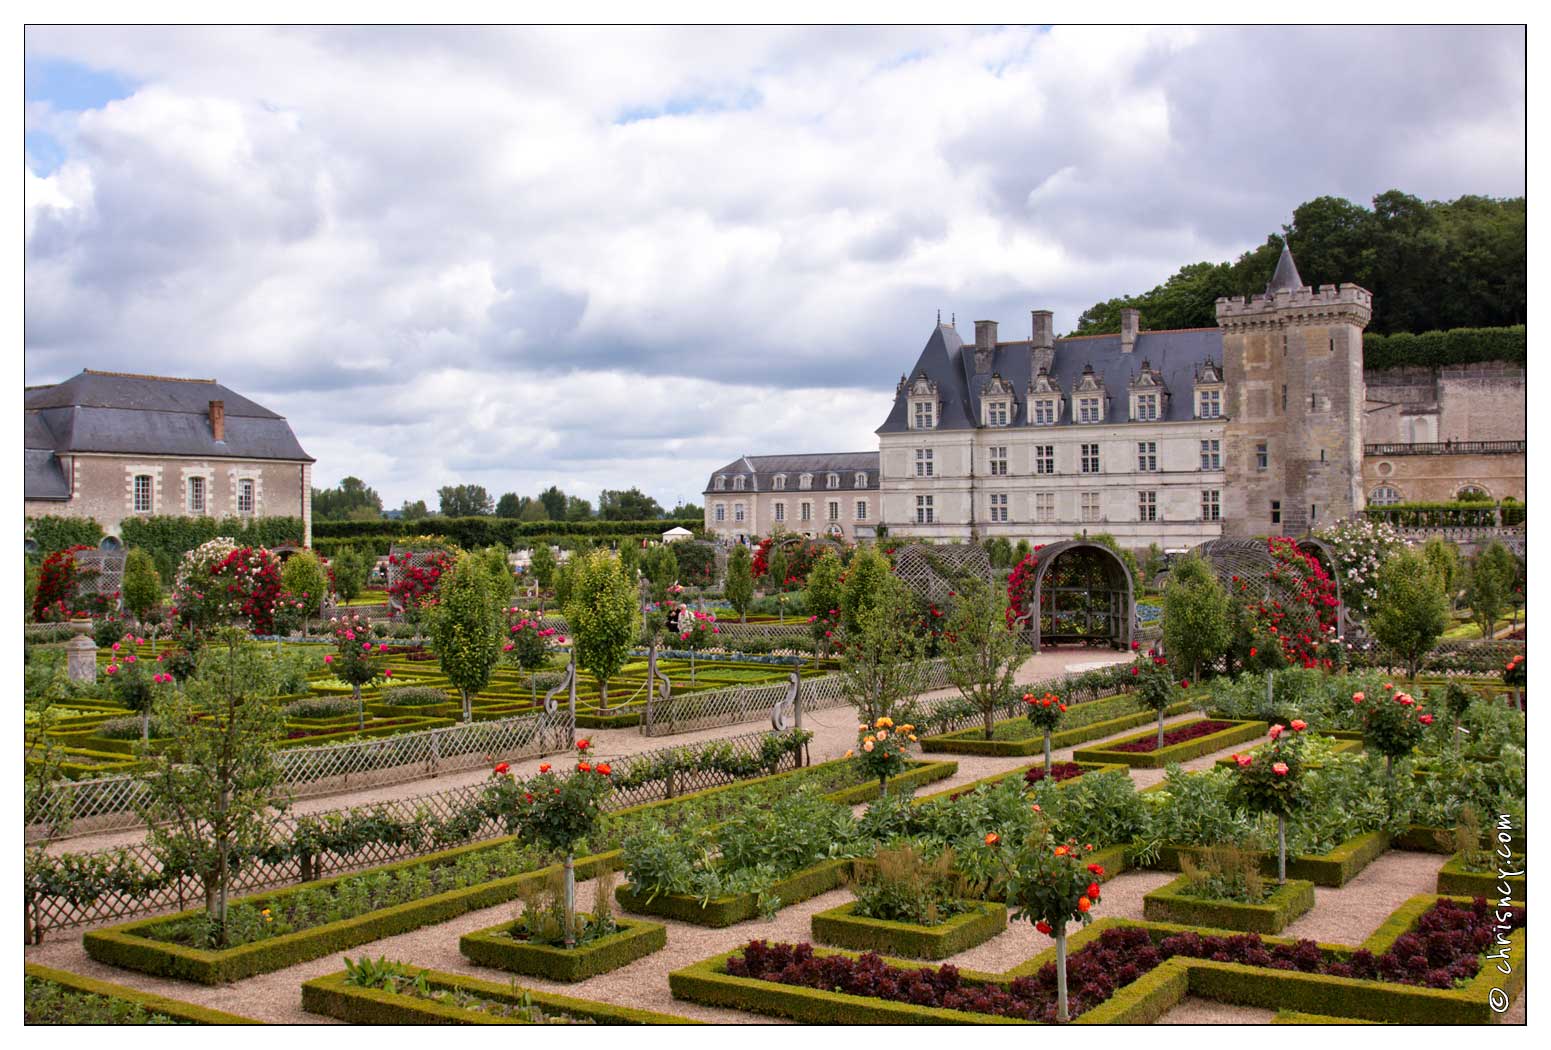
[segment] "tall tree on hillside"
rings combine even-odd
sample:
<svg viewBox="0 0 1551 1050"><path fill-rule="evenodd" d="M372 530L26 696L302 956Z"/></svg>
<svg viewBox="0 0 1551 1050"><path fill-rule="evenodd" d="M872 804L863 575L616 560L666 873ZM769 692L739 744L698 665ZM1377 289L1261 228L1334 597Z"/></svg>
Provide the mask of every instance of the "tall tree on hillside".
<svg viewBox="0 0 1551 1050"><path fill-rule="evenodd" d="M447 517L457 517L491 515L494 509L494 501L483 486L470 484L463 484L455 486L443 486L438 491L441 513Z"/></svg>
<svg viewBox="0 0 1551 1050"><path fill-rule="evenodd" d="M660 519L663 515L663 509L655 499L644 494L636 486L626 490L604 490L600 493L599 504L599 517L604 520L617 521L631 521Z"/></svg>

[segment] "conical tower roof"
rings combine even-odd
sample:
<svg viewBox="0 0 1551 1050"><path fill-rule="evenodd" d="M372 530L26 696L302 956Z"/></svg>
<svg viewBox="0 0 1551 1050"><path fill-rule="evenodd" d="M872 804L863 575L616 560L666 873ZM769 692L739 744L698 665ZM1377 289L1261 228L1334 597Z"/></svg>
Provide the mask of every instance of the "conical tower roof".
<svg viewBox="0 0 1551 1050"><path fill-rule="evenodd" d="M1268 296L1280 291L1294 291L1304 286L1299 274L1289 246L1284 241L1284 247L1275 270L1265 290Z"/></svg>

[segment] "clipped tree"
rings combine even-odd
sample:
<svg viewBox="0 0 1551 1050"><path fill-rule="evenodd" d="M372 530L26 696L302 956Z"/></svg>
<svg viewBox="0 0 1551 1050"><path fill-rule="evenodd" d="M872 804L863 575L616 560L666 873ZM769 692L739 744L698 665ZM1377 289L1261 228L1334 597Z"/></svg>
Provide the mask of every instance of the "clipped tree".
<svg viewBox="0 0 1551 1050"><path fill-rule="evenodd" d="M651 600L656 603L661 603L667 599L669 589L677 579L678 564L671 547L665 544L657 544L646 551L641 560L641 571L647 580Z"/></svg>
<svg viewBox="0 0 1551 1050"><path fill-rule="evenodd" d="M859 631L864 611L879 600L879 596L893 576L887 557L874 546L868 545L858 549L846 569L844 585L840 600L841 623L847 635ZM810 610L816 608L810 604Z"/></svg>
<svg viewBox="0 0 1551 1050"><path fill-rule="evenodd" d="M1233 642L1230 598L1209 566L1199 556L1190 556L1175 563L1163 595L1163 648L1178 665L1190 668L1193 676L1199 680L1202 666L1213 667Z"/></svg>
<svg viewBox="0 0 1551 1050"><path fill-rule="evenodd" d="M993 738L995 711L1013 694L1016 672L1031 654L1017 633L1007 628L1005 599L984 579L970 575L959 581L956 601L948 619L943 645L949 679L964 698L982 714L986 740Z"/></svg>
<svg viewBox="0 0 1551 1050"><path fill-rule="evenodd" d="M1379 569L1376 582L1377 598L1368 620L1368 626L1379 643L1404 659L1409 677L1415 677L1425 656L1445 630L1449 622L1447 602L1437 577L1420 553L1407 549L1391 555Z"/></svg>
<svg viewBox="0 0 1551 1050"><path fill-rule="evenodd" d="M478 552L478 557L486 570L491 584L491 596L498 603L504 605L512 598L513 578L505 548L497 545L493 545L484 548Z"/></svg>
<svg viewBox="0 0 1551 1050"><path fill-rule="evenodd" d="M816 656L821 659L828 655L829 646L839 625L839 613L843 594L840 559L833 549L824 552L810 569L805 590L806 607L809 611L810 628L814 639Z"/></svg>
<svg viewBox="0 0 1551 1050"><path fill-rule="evenodd" d="M754 589L751 554L747 546L741 543L734 546L729 555L725 588L725 596L739 616L741 621L746 622L747 611L753 599Z"/></svg>
<svg viewBox="0 0 1551 1050"><path fill-rule="evenodd" d="M440 600L431 618L431 636L443 672L461 694L464 722L472 718L472 695L488 683L501 654L503 624L491 594L490 575L487 566L475 555L466 553L459 557L449 574L440 581Z"/></svg>
<svg viewBox="0 0 1551 1050"><path fill-rule="evenodd" d="M136 803L137 813L149 828L148 842L164 873L190 873L198 879L204 889L206 924L193 948L222 948L228 945L227 903L234 878L243 862L264 852L272 843L273 828L284 813L275 796L283 781L273 753L285 722L280 706L270 701L277 693L272 661L256 647L244 643L241 631L226 628L202 651L197 670L181 690L167 691L157 706L158 722L165 725L170 738L160 753L142 756L151 767L140 776L144 789Z"/></svg>
<svg viewBox="0 0 1551 1050"><path fill-rule="evenodd" d="M162 582L151 554L142 548L129 549L126 556L121 589L125 608L142 624L152 623L153 639L155 630L153 614L159 610L162 599Z"/></svg>
<svg viewBox="0 0 1551 1050"><path fill-rule="evenodd" d="M339 598L346 602L352 601L364 591L371 568L368 557L351 544L337 552L331 564L334 571L335 590Z"/></svg>
<svg viewBox="0 0 1551 1050"><path fill-rule="evenodd" d="M1480 626L1483 639L1490 639L1495 632L1496 623L1503 618L1504 611L1512 597L1513 585L1518 573L1518 566L1512 553L1498 541L1494 540L1474 558L1470 571L1466 599L1472 611L1472 619Z"/></svg>
<svg viewBox="0 0 1551 1050"><path fill-rule="evenodd" d="M777 594L786 592L790 588L787 581L790 574L790 565L784 547L779 544L773 544L767 559L766 586L767 592Z"/></svg>
<svg viewBox="0 0 1551 1050"><path fill-rule="evenodd" d="M895 577L885 576L870 602L859 607L857 629L846 633L841 672L844 690L857 710L861 722L871 725L879 718L902 719L904 706L918 694L924 657L924 640L912 629L914 606L908 588Z"/></svg>
<svg viewBox="0 0 1551 1050"><path fill-rule="evenodd" d="M548 590L552 587L558 564L554 552L548 543L541 540L533 544L530 560L530 572L541 590Z"/></svg>
<svg viewBox="0 0 1551 1050"><path fill-rule="evenodd" d="M293 600L301 603L303 615L303 633L306 634L309 619L320 614L323 601L328 591L328 578L316 555L310 551L294 552L285 562L281 571L281 587Z"/></svg>
<svg viewBox="0 0 1551 1050"><path fill-rule="evenodd" d="M1422 555L1444 594L1451 614L1456 606L1464 581L1465 571L1457 546L1441 537L1432 537L1426 541L1421 550Z"/></svg>
<svg viewBox="0 0 1551 1050"><path fill-rule="evenodd" d="M642 628L634 584L626 577L618 558L607 550L598 550L574 563L574 580L569 601L563 608L571 628L573 652L578 666L592 675L599 686L600 707L607 707L608 682L626 662Z"/></svg>

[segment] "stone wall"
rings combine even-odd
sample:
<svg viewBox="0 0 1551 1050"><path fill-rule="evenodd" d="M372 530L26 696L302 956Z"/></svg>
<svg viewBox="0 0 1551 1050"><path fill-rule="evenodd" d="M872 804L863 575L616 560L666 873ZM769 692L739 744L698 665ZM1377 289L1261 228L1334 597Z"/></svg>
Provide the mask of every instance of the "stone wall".
<svg viewBox="0 0 1551 1050"><path fill-rule="evenodd" d="M1368 456L1364 458L1362 475L1364 491L1370 499L1378 487L1385 486L1395 490L1403 502L1446 502L1454 499L1465 485L1484 490L1495 500L1511 498L1521 501L1526 499L1527 456L1521 453L1501 455L1446 455Z"/></svg>
<svg viewBox="0 0 1551 1050"><path fill-rule="evenodd" d="M1488 362L1441 368L1404 368L1365 373L1366 399L1364 418L1364 441L1369 444L1456 441L1525 440L1527 390L1525 369L1504 363Z"/></svg>

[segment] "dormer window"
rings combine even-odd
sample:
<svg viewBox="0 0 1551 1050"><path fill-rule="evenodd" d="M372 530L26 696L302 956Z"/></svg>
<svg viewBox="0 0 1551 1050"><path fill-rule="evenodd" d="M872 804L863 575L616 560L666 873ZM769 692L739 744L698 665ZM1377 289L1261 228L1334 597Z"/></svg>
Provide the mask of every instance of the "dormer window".
<svg viewBox="0 0 1551 1050"><path fill-rule="evenodd" d="M1155 421L1159 418L1157 394L1138 394L1135 400L1135 420L1140 421Z"/></svg>
<svg viewBox="0 0 1551 1050"><path fill-rule="evenodd" d="M1195 376L1195 399L1196 417L1200 419L1217 419L1222 417L1222 405L1224 393L1223 378L1221 372L1213 362L1207 360L1197 370Z"/></svg>
<svg viewBox="0 0 1551 1050"><path fill-rule="evenodd" d="M1049 374L1048 369L1041 367L1029 385L1028 395L1030 420L1036 426L1053 426L1059 422L1062 412L1061 389Z"/></svg>
<svg viewBox="0 0 1551 1050"><path fill-rule="evenodd" d="M1160 371L1155 369L1144 359L1137 374L1128 383L1130 399L1130 417L1133 421L1144 422L1158 421L1166 417L1169 394Z"/></svg>
<svg viewBox="0 0 1551 1050"><path fill-rule="evenodd" d="M826 487L831 490L840 488L840 477L838 473L829 473L826 478Z"/></svg>
<svg viewBox="0 0 1551 1050"><path fill-rule="evenodd" d="M923 401L918 401L913 404L913 429L935 429L935 404Z"/></svg>
<svg viewBox="0 0 1551 1050"><path fill-rule="evenodd" d="M1009 424L1010 408L1010 403L1004 399L992 402L988 402L986 408L986 425L993 427L1004 427Z"/></svg>
<svg viewBox="0 0 1551 1050"><path fill-rule="evenodd" d="M1096 397L1079 397L1078 402L1078 423L1098 423L1103 421L1102 404L1102 398Z"/></svg>
<svg viewBox="0 0 1551 1050"><path fill-rule="evenodd" d="M733 487L734 491L744 491L746 479L743 475L734 476L733 483Z"/></svg>
<svg viewBox="0 0 1551 1050"><path fill-rule="evenodd" d="M1058 400L1053 398L1042 398L1033 402L1033 424L1042 426L1055 425L1059 416Z"/></svg>
<svg viewBox="0 0 1551 1050"><path fill-rule="evenodd" d="M867 474L864 472L856 472L854 480L854 487L858 489L864 489L868 487Z"/></svg>
<svg viewBox="0 0 1551 1050"><path fill-rule="evenodd" d="M918 430L935 429L938 418L938 384L928 379L924 372L908 384L909 411L907 418L911 429Z"/></svg>
<svg viewBox="0 0 1551 1050"><path fill-rule="evenodd" d="M786 487L786 476L783 474L775 474L772 480L772 486L774 491L783 491Z"/></svg>
<svg viewBox="0 0 1551 1050"><path fill-rule="evenodd" d="M1105 412L1105 391L1103 383L1090 364L1084 368L1075 388L1074 395L1077 422L1087 424L1104 422Z"/></svg>
<svg viewBox="0 0 1551 1050"><path fill-rule="evenodd" d="M813 476L807 473L803 473L799 479L799 488L802 490L809 490L812 486Z"/></svg>
<svg viewBox="0 0 1551 1050"><path fill-rule="evenodd" d="M726 487L726 475L718 475L714 480L713 489L716 491L725 491Z"/></svg>
<svg viewBox="0 0 1551 1050"><path fill-rule="evenodd" d="M989 427L1005 427L1010 425L1015 413L1013 397L1014 388L998 374L994 372L981 395L983 416L982 425Z"/></svg>

